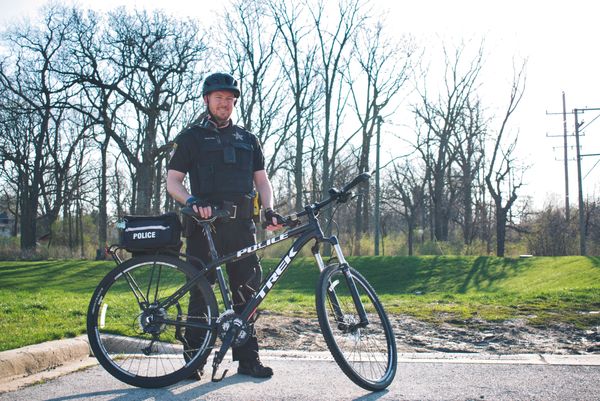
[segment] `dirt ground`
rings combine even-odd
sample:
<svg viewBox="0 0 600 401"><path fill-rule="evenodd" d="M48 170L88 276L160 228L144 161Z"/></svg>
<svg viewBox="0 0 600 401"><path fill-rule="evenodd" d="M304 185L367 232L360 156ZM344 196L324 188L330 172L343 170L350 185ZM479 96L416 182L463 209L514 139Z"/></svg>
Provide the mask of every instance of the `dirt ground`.
<svg viewBox="0 0 600 401"><path fill-rule="evenodd" d="M499 323L493 323L477 320L464 321L459 325L445 323L438 325L421 321L405 316L391 316L397 343L398 352L452 352L506 354L535 353L570 354L600 353L600 327L585 331L565 325L554 325L549 327L539 328L528 325L525 320L516 320ZM316 351L327 351L326 344L321 334L317 319L290 317L262 312L255 325L260 345L263 349Z"/></svg>

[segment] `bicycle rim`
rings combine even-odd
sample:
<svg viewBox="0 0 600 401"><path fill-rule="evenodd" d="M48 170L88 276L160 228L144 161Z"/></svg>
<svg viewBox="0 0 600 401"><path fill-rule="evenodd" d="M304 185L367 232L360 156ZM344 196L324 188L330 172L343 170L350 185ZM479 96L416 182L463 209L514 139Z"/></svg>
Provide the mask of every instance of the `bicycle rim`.
<svg viewBox="0 0 600 401"><path fill-rule="evenodd" d="M365 278L350 267L350 272L352 276L368 318L369 324L364 327L357 326L360 321L345 275L339 265L332 265L322 273L317 294L317 309L320 325L327 344L335 360L349 378L363 388L376 391L384 389L392 382L396 372L397 359L395 342L392 328L381 304L372 288Z"/></svg>
<svg viewBox="0 0 600 401"><path fill-rule="evenodd" d="M109 273L99 285L91 301L88 313L88 335L92 350L103 367L119 380L139 387L160 387L172 384L190 375L200 363L210 352L215 340L214 330L204 329L191 329L187 324L197 322L215 322L216 301L208 295L209 285L204 281L200 281L193 291L206 299L203 306L189 308L191 291L187 291L170 307L161 307L160 303L182 287L196 272L192 267L177 259L161 256L151 256L131 259ZM199 339L190 347L186 330L193 330Z"/></svg>

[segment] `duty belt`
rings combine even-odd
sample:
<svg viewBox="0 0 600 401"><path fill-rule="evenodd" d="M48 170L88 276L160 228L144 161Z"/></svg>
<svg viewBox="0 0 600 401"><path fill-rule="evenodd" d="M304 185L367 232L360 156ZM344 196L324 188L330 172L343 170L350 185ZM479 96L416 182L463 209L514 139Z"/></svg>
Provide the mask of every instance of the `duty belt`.
<svg viewBox="0 0 600 401"><path fill-rule="evenodd" d="M237 202L225 201L222 202L222 209L228 211L230 215L230 219L251 219L253 216L253 207L252 198L244 198Z"/></svg>

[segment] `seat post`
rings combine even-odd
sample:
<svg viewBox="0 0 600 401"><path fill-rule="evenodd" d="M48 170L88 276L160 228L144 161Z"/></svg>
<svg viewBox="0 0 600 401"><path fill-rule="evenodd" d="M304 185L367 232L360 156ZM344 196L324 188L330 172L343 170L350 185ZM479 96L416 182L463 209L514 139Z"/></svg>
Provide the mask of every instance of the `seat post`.
<svg viewBox="0 0 600 401"><path fill-rule="evenodd" d="M225 280L223 270L222 272L221 266L216 266L216 274L219 285L220 290L223 300L224 305L227 310L233 310L233 305L229 293L229 289ZM211 224L208 222L201 223L204 234L208 242L211 258L211 262L218 259L218 254L216 250L213 238L211 232Z"/></svg>

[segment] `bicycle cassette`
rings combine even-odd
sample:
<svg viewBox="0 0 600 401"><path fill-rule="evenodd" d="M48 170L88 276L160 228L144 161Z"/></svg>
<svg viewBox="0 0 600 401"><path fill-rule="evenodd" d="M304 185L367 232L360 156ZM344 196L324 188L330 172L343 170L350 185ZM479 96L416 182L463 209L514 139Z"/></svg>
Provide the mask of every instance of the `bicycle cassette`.
<svg viewBox="0 0 600 401"><path fill-rule="evenodd" d="M232 311L227 311L221 315L217 321L218 326L217 333L218 337L223 341L225 337L230 330L236 330L237 334L233 340L232 345L234 347L239 347L245 344L248 340L250 336L251 327L249 327L248 322L244 320L238 315Z"/></svg>

